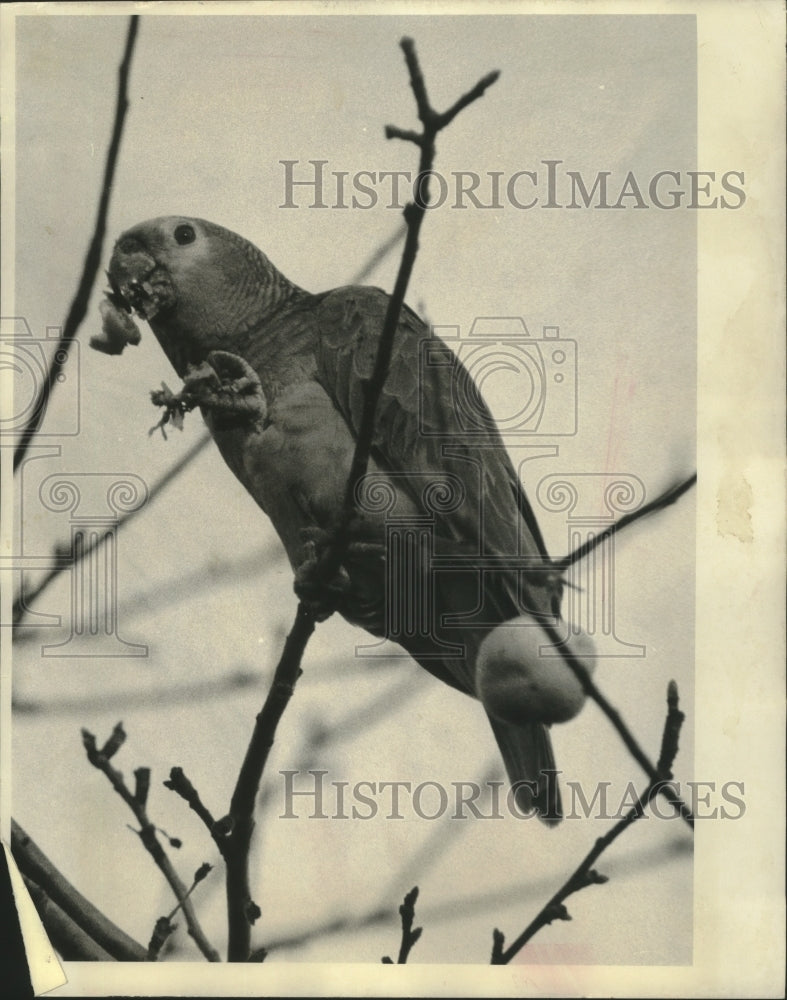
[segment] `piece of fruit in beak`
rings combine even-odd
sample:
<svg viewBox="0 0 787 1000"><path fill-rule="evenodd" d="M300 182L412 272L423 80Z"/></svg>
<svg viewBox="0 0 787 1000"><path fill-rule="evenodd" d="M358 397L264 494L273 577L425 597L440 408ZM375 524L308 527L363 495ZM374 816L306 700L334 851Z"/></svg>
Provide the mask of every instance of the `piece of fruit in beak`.
<svg viewBox="0 0 787 1000"><path fill-rule="evenodd" d="M127 344L136 345L140 342L141 336L139 329L129 313L124 309L118 306L113 298L105 298L99 306L102 317L102 332L90 338L90 346L95 349L111 355L121 354Z"/></svg>

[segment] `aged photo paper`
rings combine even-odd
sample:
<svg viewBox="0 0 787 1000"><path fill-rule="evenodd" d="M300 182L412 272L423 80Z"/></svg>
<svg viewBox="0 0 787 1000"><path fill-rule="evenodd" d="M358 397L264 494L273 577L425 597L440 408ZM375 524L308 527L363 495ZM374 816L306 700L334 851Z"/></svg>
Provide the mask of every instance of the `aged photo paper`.
<svg viewBox="0 0 787 1000"><path fill-rule="evenodd" d="M782 4L763 3L312 3L4 4L2 12L2 457L0 822L35 990L50 995L782 996L784 957L784 29Z"/></svg>

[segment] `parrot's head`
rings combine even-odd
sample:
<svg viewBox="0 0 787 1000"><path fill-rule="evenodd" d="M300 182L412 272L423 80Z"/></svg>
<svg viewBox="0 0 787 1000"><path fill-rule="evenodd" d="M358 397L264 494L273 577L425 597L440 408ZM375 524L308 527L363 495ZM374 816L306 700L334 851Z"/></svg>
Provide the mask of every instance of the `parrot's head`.
<svg viewBox="0 0 787 1000"><path fill-rule="evenodd" d="M131 313L148 322L176 370L182 376L189 364L199 364L212 350L237 350L244 340L288 296L298 291L253 244L227 229L201 219L173 216L156 218L137 225L123 233L116 242L107 274L111 290L102 306L103 334L92 339L91 345L108 353L120 353L127 344L140 340Z"/></svg>

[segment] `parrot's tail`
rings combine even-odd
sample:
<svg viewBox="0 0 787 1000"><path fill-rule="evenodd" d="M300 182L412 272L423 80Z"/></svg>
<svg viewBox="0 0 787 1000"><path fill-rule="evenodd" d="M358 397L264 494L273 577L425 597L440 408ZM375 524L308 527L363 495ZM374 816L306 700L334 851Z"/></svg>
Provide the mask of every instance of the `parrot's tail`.
<svg viewBox="0 0 787 1000"><path fill-rule="evenodd" d="M562 818L562 806L556 766L549 731L542 723L530 723L519 726L490 717L490 722L501 753L512 788L516 806L522 813L531 813L535 810L540 819L551 826L559 823Z"/></svg>

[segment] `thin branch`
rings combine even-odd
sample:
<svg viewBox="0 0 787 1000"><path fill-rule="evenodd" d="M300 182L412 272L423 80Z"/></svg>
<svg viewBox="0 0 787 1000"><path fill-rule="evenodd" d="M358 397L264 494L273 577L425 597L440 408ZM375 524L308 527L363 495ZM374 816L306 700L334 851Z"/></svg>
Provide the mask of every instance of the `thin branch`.
<svg viewBox="0 0 787 1000"><path fill-rule="evenodd" d="M163 782L164 786L173 791L186 801L190 807L203 822L222 853L225 846L224 839L217 829L216 821L207 806L203 803L197 790L185 774L181 767L172 767L169 779Z"/></svg>
<svg viewBox="0 0 787 1000"><path fill-rule="evenodd" d="M268 695L261 711L257 716L251 739L233 792L228 820L229 833L223 852L227 869L227 896L229 931L228 961L247 961L250 953L250 927L259 915L259 909L251 898L248 875L249 852L254 825L254 802L279 722L288 704L301 670L300 663L307 644L315 628L315 619L309 610L299 603L293 628L287 638Z"/></svg>
<svg viewBox="0 0 787 1000"><path fill-rule="evenodd" d="M555 920L571 920L564 903L569 896L591 885L603 884L608 881L607 877L597 872L592 866L606 849L642 815L651 800L672 777L671 769L678 749L678 738L685 715L678 709L678 689L674 681L669 682L667 696L668 709L664 727L659 767L634 806L604 836L597 839L593 847L570 877L545 905L532 921L508 948L504 950L504 936L497 928L493 933L493 947L490 965L507 964L535 935L543 927Z"/></svg>
<svg viewBox="0 0 787 1000"><path fill-rule="evenodd" d="M101 547L109 536L107 532L98 532L94 540L75 551L60 546L56 550L57 563L27 595L23 590L17 597L13 607L13 626L21 624L30 604L42 594L61 573L77 565L88 556ZM142 510L148 510L151 504L183 470L205 447L211 439L210 435L206 432L181 458L156 481L150 489L146 503L120 516L113 527L116 534L128 523Z"/></svg>
<svg viewBox="0 0 787 1000"><path fill-rule="evenodd" d="M578 679L586 695L593 699L615 728L626 747L648 776L653 783L658 782L658 770L650 760L617 710L595 684L584 664L565 644L564 637L555 626L544 621L541 626L553 645L558 648L563 659ZM656 790L662 795L693 830L694 818L690 809L670 785L662 784Z"/></svg>
<svg viewBox="0 0 787 1000"><path fill-rule="evenodd" d="M66 362L69 350L86 313L92 291L100 266L110 198L126 114L129 106L127 93L129 73L139 22L139 15L131 15L129 22L124 54L118 72L118 86L115 115L110 143L108 148L103 181L94 231L85 259L81 277L44 382L39 393L14 454L14 472L22 464L44 414L53 388Z"/></svg>
<svg viewBox="0 0 787 1000"><path fill-rule="evenodd" d="M484 77L468 92L457 100L453 106L438 117L438 129L445 128L454 118L457 114L471 103L483 96L487 88L496 82L500 75L500 71L493 71Z"/></svg>
<svg viewBox="0 0 787 1000"><path fill-rule="evenodd" d="M161 950L175 930L177 925L172 924L167 917L160 917L156 920L147 951L147 960L152 962L157 961Z"/></svg>
<svg viewBox="0 0 787 1000"><path fill-rule="evenodd" d="M12 819L11 834L11 848L13 856L22 874L37 886L46 898L83 931L85 935L112 958L121 961L145 961L146 950L107 918L72 886L20 826ZM45 926L50 929L45 919Z"/></svg>
<svg viewBox="0 0 787 1000"><path fill-rule="evenodd" d="M212 869L211 864L205 863L195 872L192 883L186 892L183 901L179 902L173 910L167 915L157 919L148 947L147 957L149 961L156 961L162 948L178 926L172 922L178 911L183 908L184 903L191 895L198 884L205 879Z"/></svg>
<svg viewBox="0 0 787 1000"><path fill-rule="evenodd" d="M301 672L300 661L316 624L311 611L299 603L295 620L277 668L269 695L257 719L230 805L230 832L224 854L227 866L227 894L229 929L229 961L247 961L250 954L250 926L261 912L251 898L248 875L248 858L254 825L253 808L264 769L277 727ZM417 143L421 151L415 201L406 207L404 213L407 229L404 248L393 292L389 299L372 375L364 387L364 403L341 515L332 542L317 565L316 580L329 580L338 569L348 542L349 527L354 514L356 485L366 472L370 455L378 402L387 376L400 315L418 249L418 235L428 203L428 184L435 153L435 136L450 118L443 122L429 104L413 41L404 37L401 42L424 131ZM492 80L487 78L483 88L480 84L459 101L466 104L480 95Z"/></svg>
<svg viewBox="0 0 787 1000"><path fill-rule="evenodd" d="M673 504L697 482L697 475L695 471L691 476L666 490L652 501L632 512L623 516L607 528L590 538L563 559L552 561L550 565L551 570L563 573L571 566L585 557L603 542L627 526L650 514L663 509Z"/></svg>
<svg viewBox="0 0 787 1000"><path fill-rule="evenodd" d="M82 740L90 763L105 774L115 790L132 811L141 828L136 832L169 884L184 913L190 935L208 961L220 962L220 956L207 939L200 925L192 903L188 897L188 891L178 875L157 836L156 828L148 818L146 807L148 781L141 780L137 771L136 794L132 793L127 786L121 772L112 767L110 759L126 739L122 724L118 723L115 727L112 735L105 745L99 750L94 735L85 729L82 730Z"/></svg>
<svg viewBox="0 0 787 1000"><path fill-rule="evenodd" d="M355 495L357 485L367 471L374 433L376 411L389 368L400 315L419 245L419 231L429 203L429 182L436 152L435 141L438 132L448 124L460 109L480 97L488 86L495 81L500 73L491 73L459 100L450 111L440 115L430 106L423 76L412 39L405 37L400 42L406 61L423 131L420 135L387 128L386 136L408 139L420 148L419 169L415 187L415 200L407 205L404 212L407 229L403 253L393 291L389 299L372 375L364 387L364 403L340 521L333 544L322 561L321 573L328 579L337 571L346 543L349 526L355 511Z"/></svg>
<svg viewBox="0 0 787 1000"><path fill-rule="evenodd" d="M415 916L415 903L418 897L419 890L416 885L412 890L405 895L403 903L399 908L402 932L400 948L396 964L406 964L410 952L421 936L423 929L422 927L413 928ZM394 964L390 957L386 956L382 959L382 964Z"/></svg>
<svg viewBox="0 0 787 1000"><path fill-rule="evenodd" d="M672 768L679 749L679 738L685 715L679 708L679 695L676 681L672 680L668 683L667 697L668 711L662 738L662 744L657 769L660 780L672 778Z"/></svg>

